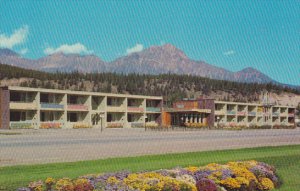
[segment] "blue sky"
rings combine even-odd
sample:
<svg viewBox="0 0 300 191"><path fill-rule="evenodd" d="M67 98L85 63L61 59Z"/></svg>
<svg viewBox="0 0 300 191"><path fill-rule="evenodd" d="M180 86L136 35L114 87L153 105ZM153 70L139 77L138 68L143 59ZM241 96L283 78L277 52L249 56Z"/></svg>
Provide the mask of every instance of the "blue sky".
<svg viewBox="0 0 300 191"><path fill-rule="evenodd" d="M59 51L68 53L94 54L106 61L110 61L134 51L139 51L153 45L161 45L165 43L170 43L181 49L192 59L199 60L234 71L240 70L246 67L253 67L265 73L276 80L285 83L300 85L300 1L262 1L258 0L206 1L127 1L120 2L114 1L81 1L45 0L41 1L15 0L8 1L0 0L0 47L10 48L29 58L38 58Z"/></svg>

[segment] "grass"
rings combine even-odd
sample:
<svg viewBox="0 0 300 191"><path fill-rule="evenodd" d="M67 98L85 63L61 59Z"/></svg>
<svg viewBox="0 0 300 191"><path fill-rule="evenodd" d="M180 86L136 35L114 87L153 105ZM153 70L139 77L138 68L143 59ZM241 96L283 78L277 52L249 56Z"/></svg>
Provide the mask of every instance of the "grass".
<svg viewBox="0 0 300 191"><path fill-rule="evenodd" d="M283 180L283 186L278 190L283 191L296 191L300 190L300 145L294 145L290 146L267 147L240 149L216 151L182 153L176 154L154 155L134 157L119 158L115 158L100 160L87 161L63 163L57 163L37 165L25 165L6 167L0 168L0 190L5 191L16 190L16 188L27 185L32 180L46 179L48 177L52 177L56 178L67 177L74 178L83 175L92 173L111 172L123 170L129 170L133 172L145 170L154 170L164 168L170 168L178 166L203 165L213 162L224 163L228 161L245 160L254 159L260 161L262 161L275 166L281 179Z"/></svg>

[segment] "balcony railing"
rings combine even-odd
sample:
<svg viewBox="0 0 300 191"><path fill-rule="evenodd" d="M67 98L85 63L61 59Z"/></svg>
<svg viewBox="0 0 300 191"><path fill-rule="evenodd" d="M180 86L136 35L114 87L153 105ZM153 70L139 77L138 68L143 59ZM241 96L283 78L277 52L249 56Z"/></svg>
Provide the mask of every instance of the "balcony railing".
<svg viewBox="0 0 300 191"><path fill-rule="evenodd" d="M41 103L41 108L46 109L64 109L64 105L55 103Z"/></svg>
<svg viewBox="0 0 300 191"><path fill-rule="evenodd" d="M33 121L29 120L25 121L18 121L10 122L10 129L32 129L34 128Z"/></svg>
<svg viewBox="0 0 300 191"><path fill-rule="evenodd" d="M255 116L256 114L256 112L248 112L248 115L251 116Z"/></svg>
<svg viewBox="0 0 300 191"><path fill-rule="evenodd" d="M88 110L88 106L83 104L69 104L67 107L68 110L82 110L87 111Z"/></svg>
<svg viewBox="0 0 300 191"><path fill-rule="evenodd" d="M288 113L288 117L294 117L296 115L293 113Z"/></svg>
<svg viewBox="0 0 300 191"><path fill-rule="evenodd" d="M236 113L237 112L233 111L228 110L227 113L229 115L235 115Z"/></svg>
<svg viewBox="0 0 300 191"><path fill-rule="evenodd" d="M281 114L278 112L273 112L272 115L276 117L277 117Z"/></svg>
<svg viewBox="0 0 300 191"><path fill-rule="evenodd" d="M225 115L226 112L223 110L215 110L215 114L218 115Z"/></svg>
<svg viewBox="0 0 300 191"><path fill-rule="evenodd" d="M244 116L245 116L247 112L243 111L239 111L238 110L237 115Z"/></svg>
<svg viewBox="0 0 300 191"><path fill-rule="evenodd" d="M110 112L125 112L125 108L122 106L107 106L107 111Z"/></svg>
<svg viewBox="0 0 300 191"><path fill-rule="evenodd" d="M128 106L127 111L130 112L144 112L144 108L136 107Z"/></svg>
<svg viewBox="0 0 300 191"><path fill-rule="evenodd" d="M10 109L17 109L28 110L37 109L37 106L35 102L10 102Z"/></svg>
<svg viewBox="0 0 300 191"><path fill-rule="evenodd" d="M146 110L148 112L161 112L161 108L157 107L147 107Z"/></svg>
<svg viewBox="0 0 300 191"><path fill-rule="evenodd" d="M285 112L284 113L280 113L281 118L282 117L285 117L289 114Z"/></svg>

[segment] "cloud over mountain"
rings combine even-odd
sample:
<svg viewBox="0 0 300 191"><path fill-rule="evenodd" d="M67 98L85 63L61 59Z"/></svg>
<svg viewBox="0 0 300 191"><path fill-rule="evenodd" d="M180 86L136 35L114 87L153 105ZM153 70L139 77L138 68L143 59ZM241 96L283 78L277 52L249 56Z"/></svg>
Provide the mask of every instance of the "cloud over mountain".
<svg viewBox="0 0 300 191"><path fill-rule="evenodd" d="M5 33L0 34L0 48L10 48L10 49L14 47L15 46L25 43L26 40L29 32L29 27L26 25L25 25L20 28L14 31L13 34L9 35L3 34Z"/></svg>
<svg viewBox="0 0 300 191"><path fill-rule="evenodd" d="M143 45L138 43L137 45L136 43L136 45L132 47L127 49L126 52L128 54L132 54L133 53L142 51L144 48L144 46Z"/></svg>
<svg viewBox="0 0 300 191"><path fill-rule="evenodd" d="M64 44L56 48L51 47L47 47L44 51L45 54L53 54L59 52L61 52L67 54L90 54L94 51L91 50L88 50L83 44L79 43L75 43L75 44L68 45L70 44Z"/></svg>

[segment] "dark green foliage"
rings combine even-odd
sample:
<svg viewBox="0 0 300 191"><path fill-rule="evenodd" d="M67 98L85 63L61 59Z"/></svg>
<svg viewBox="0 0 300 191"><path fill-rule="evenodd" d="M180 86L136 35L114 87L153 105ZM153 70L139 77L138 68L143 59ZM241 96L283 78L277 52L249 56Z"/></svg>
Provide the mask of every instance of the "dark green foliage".
<svg viewBox="0 0 300 191"><path fill-rule="evenodd" d="M20 78L22 77L31 79L31 80L21 83L20 86L63 89L68 89L85 91L108 92L137 94L159 96L163 96L167 104L170 105L175 101L187 97L188 92L192 94L196 92L208 96L213 92L221 91L226 92L231 95L224 95L222 99L229 101L257 101L260 94L263 90L276 93L288 92L300 94L300 90L273 84L244 83L240 83L228 81L210 79L197 76L170 74L153 75L137 74L129 74L127 75L111 73L91 73L83 74L78 72L68 73L63 73L59 72L55 73L48 73L39 71L24 69L12 66L0 64L0 80L5 79ZM85 82L90 82L93 87L89 89L85 84Z"/></svg>

